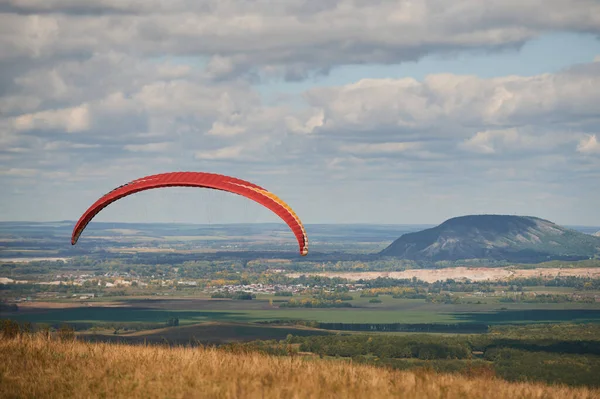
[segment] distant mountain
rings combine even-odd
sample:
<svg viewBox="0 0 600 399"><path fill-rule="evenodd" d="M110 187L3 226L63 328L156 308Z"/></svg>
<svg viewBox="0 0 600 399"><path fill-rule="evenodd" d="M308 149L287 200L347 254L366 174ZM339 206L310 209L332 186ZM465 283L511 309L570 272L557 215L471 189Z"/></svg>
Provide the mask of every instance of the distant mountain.
<svg viewBox="0 0 600 399"><path fill-rule="evenodd" d="M600 255L600 238L557 225L547 220L528 216L496 215L469 215L450 219L435 227L416 232L404 234L381 252L380 255L397 257L405 259L425 261L452 261L466 259L484 259L500 261L535 263L550 260L581 260Z"/></svg>

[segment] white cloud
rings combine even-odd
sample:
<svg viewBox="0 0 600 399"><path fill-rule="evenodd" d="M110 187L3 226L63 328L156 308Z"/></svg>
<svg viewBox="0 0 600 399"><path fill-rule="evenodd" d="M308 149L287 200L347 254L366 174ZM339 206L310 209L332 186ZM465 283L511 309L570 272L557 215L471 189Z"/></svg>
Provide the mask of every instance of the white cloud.
<svg viewBox="0 0 600 399"><path fill-rule="evenodd" d="M392 143L383 143L369 144L365 143L344 145L340 147L342 151L357 154L389 154L402 153L408 151L417 149L421 147L421 143L407 142L398 142Z"/></svg>
<svg viewBox="0 0 600 399"><path fill-rule="evenodd" d="M70 172L60 171L53 171L49 172L44 172L42 173L45 178L54 179L65 179L70 177L71 173Z"/></svg>
<svg viewBox="0 0 600 399"><path fill-rule="evenodd" d="M236 159L242 154L243 148L242 146L231 146L215 150L195 153L195 158L199 160L219 160Z"/></svg>
<svg viewBox="0 0 600 399"><path fill-rule="evenodd" d="M18 177L30 177L34 176L38 174L38 170L34 169L26 168L10 168L8 169L4 169L0 170L0 175Z"/></svg>
<svg viewBox="0 0 600 399"><path fill-rule="evenodd" d="M209 135L220 136L235 136L242 133L246 131L246 127L232 125L228 125L218 121L213 123L211 128L208 132Z"/></svg>
<svg viewBox="0 0 600 399"><path fill-rule="evenodd" d="M147 173L149 169L148 165L141 162L144 159L133 157L129 157L114 160L110 162L103 162L101 167L93 163L80 163L77 167L69 169L70 177L67 179L74 182L79 181L88 181L102 179L110 179L116 182L115 186L124 182L130 181L146 174L152 174L155 169L150 168L150 173Z"/></svg>
<svg viewBox="0 0 600 399"><path fill-rule="evenodd" d="M51 110L21 115L15 118L14 123L14 127L18 130L49 129L63 129L70 133L81 132L89 129L91 121L87 103L79 106L63 109Z"/></svg>
<svg viewBox="0 0 600 399"><path fill-rule="evenodd" d="M245 85L210 85L190 80L156 81L145 84L132 96L133 100L140 104L147 112L151 112L155 116L164 115L168 116L179 115L193 115L197 118L206 117L213 117L217 114L227 118L233 114L238 113L253 107L260 102L256 94Z"/></svg>
<svg viewBox="0 0 600 399"><path fill-rule="evenodd" d="M285 121L286 127L292 132L302 134L309 134L313 132L324 124L324 113L322 109L311 110L310 114L307 118L306 122L302 123L299 117L295 116L286 116Z"/></svg>
<svg viewBox="0 0 600 399"><path fill-rule="evenodd" d="M293 79L307 77L310 71L317 71L341 64L390 63L415 60L426 54L454 50L516 47L543 32L553 31L600 32L600 5L594 0L508 2L504 0L443 2L436 0L413 2L384 1L368 2L349 0L325 1L313 6L304 0L290 0L278 3L261 1L252 3L212 0L200 2L186 1L123 1L91 0L83 2L8 0L8 4L19 12L0 14L2 58L67 56L85 53L93 54L111 50L146 55L196 55L208 61L207 73L217 78L234 75L248 69L277 70Z"/></svg>
<svg viewBox="0 0 600 399"><path fill-rule="evenodd" d="M427 101L421 94L421 86L415 79L364 79L354 83L339 87L318 88L309 90L306 95L311 106L322 108L326 119L323 127L332 129L355 126L362 130L371 128L377 125L381 125L401 127L415 127L422 121L428 118Z"/></svg>
<svg viewBox="0 0 600 399"><path fill-rule="evenodd" d="M125 150L133 152L163 152L167 150L171 147L171 143L167 142L158 142L154 143L140 144L135 144L125 145L124 148Z"/></svg>
<svg viewBox="0 0 600 399"><path fill-rule="evenodd" d="M496 150L493 144L498 142L506 144L513 144L518 143L520 138L517 129L508 129L506 130L490 130L476 133L473 137L459 144L460 148L470 151L485 154L495 153Z"/></svg>
<svg viewBox="0 0 600 399"><path fill-rule="evenodd" d="M577 151L585 154L600 153L600 143L597 139L595 134L593 135L589 135L588 138L581 139L577 147Z"/></svg>
<svg viewBox="0 0 600 399"><path fill-rule="evenodd" d="M38 180L37 194L57 198L51 178L67 184L81 183L80 194L100 183L109 187L146 174L169 170L215 170L234 175L260 176L266 186L277 187L321 215L352 213L353 204L378 204L377 211L398 214L397 209L413 209L410 203L399 203L389 190L400 182L403 189L409 186L418 207L441 193L459 201L475 193L474 209L483 209L487 203L502 204L502 199L489 200L484 193L504 193L516 181L543 185L545 190L579 193L581 197L597 199L591 189L600 169L600 157L578 155L597 153L600 103L600 62L578 65L562 72L528 76L509 75L492 78L438 72L425 78L371 79L367 66L365 79L333 87L319 87L321 77L298 84L259 86L271 79L300 80L334 71L337 65L393 64L438 54L516 49L541 33L556 31L600 33L600 4L589 0L512 2L503 0L442 2L435 0L414 2L337 0L268 2L163 0L5 0L0 7L0 154L2 177L9 187L25 180L8 177L27 175ZM357 198L344 209L333 209L324 199L314 206L302 200L304 196ZM350 68L330 80L343 82L356 71ZM70 216L79 195L61 205ZM523 198L536 198L531 187L524 184ZM486 186L470 192L474 181ZM263 95L272 98L267 106L261 99ZM11 214L3 207L0 218ZM43 215L57 214L49 207Z"/></svg>
<svg viewBox="0 0 600 399"><path fill-rule="evenodd" d="M340 171L345 170L350 167L359 167L365 165L365 160L361 158L352 156L348 157L337 157L330 159L326 161L327 168L333 170L338 170Z"/></svg>
<svg viewBox="0 0 600 399"><path fill-rule="evenodd" d="M600 86L600 64L596 63L554 74L546 74L529 77L512 76L487 79L466 75L440 74L428 75L422 83L410 78L400 79L364 79L356 83L337 87L317 88L309 90L306 95L310 106L322 109L325 116L325 122L320 131L369 131L381 129L391 132L437 131L438 135L447 136L461 126L507 126L563 122L575 120L582 124L587 118L595 119L600 111L600 91L595 89Z"/></svg>
<svg viewBox="0 0 600 399"><path fill-rule="evenodd" d="M98 101L97 106L98 109L104 112L114 114L132 114L138 112L140 112L143 108L141 104L130 98L127 98L122 91L117 91L108 94L103 98Z"/></svg>
<svg viewBox="0 0 600 399"><path fill-rule="evenodd" d="M46 151L50 151L70 149L87 149L98 148L101 146L97 144L74 143L65 141L52 141L54 142L49 142L44 145L43 149Z"/></svg>
<svg viewBox="0 0 600 399"><path fill-rule="evenodd" d="M158 66L158 77L165 79L178 79L187 77L191 74L192 68L188 65L176 65L164 64Z"/></svg>
<svg viewBox="0 0 600 399"><path fill-rule="evenodd" d="M236 66L233 59L229 57L225 57L218 55L214 55L216 56L212 56L206 67L205 71L206 75L210 78L217 79L225 78L232 75L236 70Z"/></svg>
<svg viewBox="0 0 600 399"><path fill-rule="evenodd" d="M22 15L7 13L0 13L0 47L4 49L0 54L0 60L4 58L23 57L37 58L42 56L51 54L54 47L60 39L60 25L57 18L48 17L37 15Z"/></svg>
<svg viewBox="0 0 600 399"><path fill-rule="evenodd" d="M0 115L2 114L6 115L14 113L22 113L32 111L38 108L41 104L41 100L37 97L33 95L7 95L9 96L0 97Z"/></svg>

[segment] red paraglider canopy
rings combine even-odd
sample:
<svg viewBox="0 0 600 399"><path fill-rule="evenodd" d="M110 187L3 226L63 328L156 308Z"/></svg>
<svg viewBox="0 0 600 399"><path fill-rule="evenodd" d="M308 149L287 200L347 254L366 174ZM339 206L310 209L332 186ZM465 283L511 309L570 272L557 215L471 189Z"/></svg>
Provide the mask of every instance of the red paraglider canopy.
<svg viewBox="0 0 600 399"><path fill-rule="evenodd" d="M75 245L84 229L95 216L103 209L112 203L124 197L141 191L158 188L173 187L194 187L207 188L225 191L240 195L250 199L264 206L272 211L287 223L297 239L302 257L308 254L308 240L306 232L298 216L284 201L265 189L252 183L232 177L218 174L199 172L172 172L143 177L120 186L107 193L90 206L77 222L72 233L71 244Z"/></svg>

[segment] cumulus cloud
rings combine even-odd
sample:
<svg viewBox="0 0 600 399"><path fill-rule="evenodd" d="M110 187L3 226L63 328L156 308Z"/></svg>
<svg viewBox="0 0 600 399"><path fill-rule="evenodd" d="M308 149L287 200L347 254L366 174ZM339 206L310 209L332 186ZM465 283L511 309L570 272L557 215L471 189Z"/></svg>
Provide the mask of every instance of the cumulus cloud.
<svg viewBox="0 0 600 399"><path fill-rule="evenodd" d="M195 158L201 160L220 160L235 159L239 158L243 150L243 146L229 146L231 147L226 147L215 150L207 151L200 151L195 153Z"/></svg>
<svg viewBox="0 0 600 399"><path fill-rule="evenodd" d="M564 122L571 120L577 114L581 119L595 118L600 110L600 92L596 89L600 84L600 64L595 63L557 73L529 77L513 76L487 79L466 75L440 74L429 75L421 82L411 78L399 79L364 79L359 82L338 87L316 88L308 91L307 98L310 105L323 111L325 121L321 129L327 131L389 129L396 132L408 132L439 127L438 134L445 135L457 125L488 126L507 126ZM482 133L477 140L486 138ZM508 131L501 134L507 137Z"/></svg>
<svg viewBox="0 0 600 399"><path fill-rule="evenodd" d="M172 143L166 142L156 142L158 143L136 144L132 144L123 146L127 151L136 152L161 152L165 151L169 149Z"/></svg>
<svg viewBox="0 0 600 399"><path fill-rule="evenodd" d="M88 130L90 126L90 115L87 103L79 106L64 109L50 110L21 115L15 118L14 123L15 129L23 131L37 129L63 129L67 132L74 133Z"/></svg>
<svg viewBox="0 0 600 399"><path fill-rule="evenodd" d="M587 138L581 139L577 147L577 151L585 154L600 153L600 143L597 139L595 134L587 136Z"/></svg>
<svg viewBox="0 0 600 399"><path fill-rule="evenodd" d="M476 49L494 49L517 48L542 32L555 30L599 33L600 29L600 4L592 0L507 2L503 0L486 1L464 0L449 3L437 0L360 2L352 0L324 1L321 6L312 6L305 0L290 0L279 3L261 1L249 3L211 0L198 3L190 0L145 2L94 0L83 2L67 1L9 0L2 3L4 12L0 15L2 58L9 59L20 57L45 58L55 56L69 57L106 51L110 49L147 55L195 55L209 59L207 73L215 78L228 77L251 70L268 75L273 71L292 80L304 78L337 65L371 63L393 63L415 60L429 53Z"/></svg>
<svg viewBox="0 0 600 399"><path fill-rule="evenodd" d="M218 121L213 123L211 128L208 132L208 134L216 136L234 136L244 132L246 129L245 127L233 125L228 125Z"/></svg>
<svg viewBox="0 0 600 399"><path fill-rule="evenodd" d="M526 77L514 76L485 79L470 75L436 74L422 79L364 79L345 85L309 89L292 105L264 105L254 88L243 82L213 82L190 76L172 79L161 77L161 62L153 68L143 63L139 65L144 72L135 82L114 81L110 87L99 87L101 95L81 105L22 114L12 118L12 123L5 131L5 155L20 148L28 152L11 166L22 168L30 161L48 167L80 162L104 163L125 159L134 153L144 159L176 159L190 169L195 168L194 161L203 163L232 161L257 165L260 161L288 165L292 171L303 170L304 176L317 175L323 170L354 170L346 178L373 171L396 170L400 166L394 160L421 163L412 170L425 171L428 164L434 174L444 163L459 159L464 163L472 156L493 154L495 160L512 159L517 155L563 153L575 145L587 129L593 129L599 112L600 96L594 88L600 84L600 70L595 62L557 73ZM62 128L65 132L90 131L84 135L57 136ZM61 71L60 78L77 99L81 100ZM579 152L593 152L593 146L581 142ZM370 160L359 164L359 159Z"/></svg>
<svg viewBox="0 0 600 399"><path fill-rule="evenodd" d="M484 154L489 154L496 152L491 141L496 137L503 139L508 139L516 137L516 132L513 130L510 131L491 131L479 132L471 138L459 144L459 148L460 147L467 150Z"/></svg>
<svg viewBox="0 0 600 399"><path fill-rule="evenodd" d="M404 142L398 142L396 143L384 143L366 144L367 143L345 145L341 146L341 151L356 154L388 154L401 153L422 147L420 143Z"/></svg>
<svg viewBox="0 0 600 399"><path fill-rule="evenodd" d="M287 129L294 133L303 134L309 134L314 132L319 127L323 126L324 120L324 109L316 109L310 111L307 117L305 122L300 121L303 117L299 115L294 116L290 115L285 117L285 122Z"/></svg>
<svg viewBox="0 0 600 399"><path fill-rule="evenodd" d="M52 193L53 184L120 184L130 178L174 168L178 170L211 170L265 179L301 198L309 187L324 195L331 189L358 199L362 194L349 188L358 180L370 196L384 198L381 188L399 183L431 198L447 198L455 194L427 191L426 187L460 187L468 191L475 181L510 181L528 179L556 190L595 177L600 166L598 155L598 117L600 110L600 64L596 61L552 73L530 76L509 75L492 78L438 72L422 78L374 79L367 77L346 84L320 87L309 81L289 86L310 88L265 104L259 84L270 79L297 81L334 71L336 66L355 64L394 64L436 54L515 49L544 32L561 31L600 33L600 4L592 0L507 2L502 0L445 2L432 0L414 2L341 0L268 2L126 0L9 0L0 2L0 144L1 178L17 185L21 176L39 180ZM266 91L279 90L275 83Z"/></svg>
<svg viewBox="0 0 600 399"><path fill-rule="evenodd" d="M333 170L345 170L349 167L361 167L366 164L365 160L361 158L351 156L349 157L336 157L332 159L327 160L326 165L327 168Z"/></svg>
<svg viewBox="0 0 600 399"><path fill-rule="evenodd" d="M564 132L558 132L553 134L546 132L535 134L529 133L526 131L533 129L526 127L521 130L515 128L496 130L489 130L477 132L474 136L459 143L458 147L464 150L476 153L485 154L495 154L502 151L523 152L523 151L531 153L550 150L562 144L570 143L575 138L564 134Z"/></svg>

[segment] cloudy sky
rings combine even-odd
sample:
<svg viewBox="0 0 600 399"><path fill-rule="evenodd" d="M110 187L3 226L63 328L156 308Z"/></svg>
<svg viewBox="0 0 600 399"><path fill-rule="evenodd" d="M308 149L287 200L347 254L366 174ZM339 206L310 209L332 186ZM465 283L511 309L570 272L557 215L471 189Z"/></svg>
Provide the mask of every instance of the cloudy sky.
<svg viewBox="0 0 600 399"><path fill-rule="evenodd" d="M563 224L600 225L600 3L596 0L426 0L404 1L374 0L235 0L0 0L0 220L75 220L99 197L120 184L145 175L170 171L206 171L237 176L267 188L289 203L306 223L437 223L458 215L484 213L535 215ZM230 194L182 188L144 192L113 204L95 219L99 221L226 222L278 221L268 210Z"/></svg>

